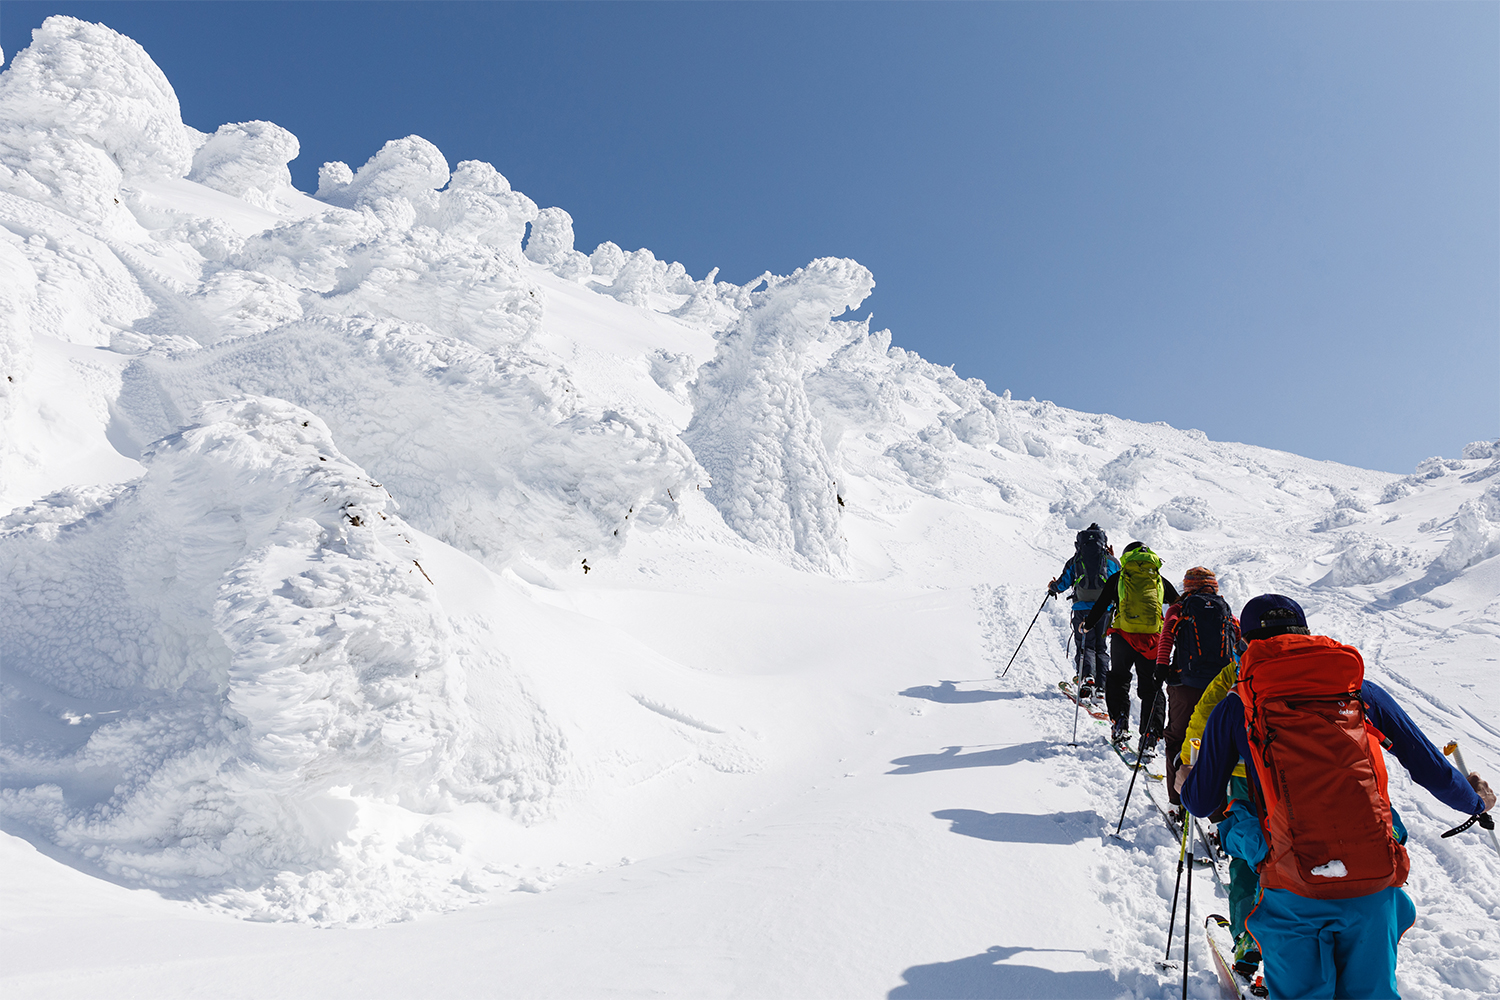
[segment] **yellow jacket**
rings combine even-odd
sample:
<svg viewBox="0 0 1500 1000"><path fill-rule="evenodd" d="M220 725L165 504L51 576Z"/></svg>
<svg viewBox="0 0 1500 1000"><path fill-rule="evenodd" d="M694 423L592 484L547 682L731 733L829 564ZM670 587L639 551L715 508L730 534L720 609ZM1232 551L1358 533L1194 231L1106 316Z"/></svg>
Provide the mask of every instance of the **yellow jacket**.
<svg viewBox="0 0 1500 1000"><path fill-rule="evenodd" d="M1204 691L1195 709L1187 728L1180 756L1182 763L1187 764L1190 752L1191 741L1196 739L1201 740L1210 714L1234 686L1237 681L1238 662L1232 662L1225 666ZM1242 778L1246 777L1245 765L1242 759L1234 768L1233 774Z"/></svg>

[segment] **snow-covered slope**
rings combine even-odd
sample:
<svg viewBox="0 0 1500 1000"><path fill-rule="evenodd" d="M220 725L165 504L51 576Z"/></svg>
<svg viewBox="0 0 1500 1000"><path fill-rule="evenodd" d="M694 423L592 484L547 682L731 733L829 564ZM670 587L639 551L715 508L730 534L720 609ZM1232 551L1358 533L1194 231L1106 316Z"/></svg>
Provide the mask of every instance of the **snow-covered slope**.
<svg viewBox="0 0 1500 1000"><path fill-rule="evenodd" d="M52 17L0 78L0 505L0 789L8 982L29 996L109 992L406 996L428 992L543 995L1165 996L1176 988L1158 973L1177 845L1137 799L1122 843L1108 839L1126 776L1091 723L1071 748L1072 708L1054 690L1066 667L1065 609L1049 603L1005 681L996 681L1082 525L1155 547L1171 575L1209 564L1234 607L1268 589L1296 596L1318 630L1352 643L1435 741L1456 736L1481 771L1500 766L1493 669L1500 648L1500 446L1483 442L1401 478L996 394L840 316L866 299L875 279L855 261L826 259L740 287L611 244L579 252L566 211L539 208L487 163L457 164L419 136L393 140L358 168L326 163L316 198L291 189L296 138L270 122L227 123L211 136L183 126L173 88L139 46L102 26ZM1393 795L1410 822L1418 923L1403 943L1402 983L1416 996L1473 997L1500 991L1500 860L1474 837L1437 838L1456 818L1398 773ZM371 934L314 935L308 926L380 925ZM1211 996L1212 973L1198 967L1193 989Z"/></svg>

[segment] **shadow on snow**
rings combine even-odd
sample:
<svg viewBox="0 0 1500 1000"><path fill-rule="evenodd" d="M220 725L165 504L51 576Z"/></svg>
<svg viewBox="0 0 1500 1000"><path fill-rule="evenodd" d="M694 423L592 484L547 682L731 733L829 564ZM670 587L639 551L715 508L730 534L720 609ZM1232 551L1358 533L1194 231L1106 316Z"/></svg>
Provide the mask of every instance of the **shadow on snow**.
<svg viewBox="0 0 1500 1000"><path fill-rule="evenodd" d="M1046 742L1037 741L1028 743L1017 744L965 754L963 746L944 747L941 753L916 755L898 758L891 761L897 767L886 774L912 774L949 769L1008 765L1031 759L1039 759L1054 752L1052 745Z"/></svg>
<svg viewBox="0 0 1500 1000"><path fill-rule="evenodd" d="M1031 1000L1059 1000L1083 997L1112 997L1122 992L1122 986L1105 970L1057 972L1033 966L998 964L1021 952L1066 951L1070 949L1039 949L992 946L984 953L952 961L910 967L902 973L906 982L888 993L889 1000L990 1000L996 998L1027 998Z"/></svg>
<svg viewBox="0 0 1500 1000"><path fill-rule="evenodd" d="M902 696L924 699L942 703L954 704L973 703L997 700L1011 700L1027 696L1020 691L994 691L984 690L962 691L957 689L957 682L944 680L938 686L926 685L912 687L898 693Z"/></svg>
<svg viewBox="0 0 1500 1000"><path fill-rule="evenodd" d="M946 809L931 814L937 819L950 821L950 832L996 842L1049 844L1072 844L1096 837L1103 820L1094 810L1043 815L1008 813L989 813L966 809Z"/></svg>

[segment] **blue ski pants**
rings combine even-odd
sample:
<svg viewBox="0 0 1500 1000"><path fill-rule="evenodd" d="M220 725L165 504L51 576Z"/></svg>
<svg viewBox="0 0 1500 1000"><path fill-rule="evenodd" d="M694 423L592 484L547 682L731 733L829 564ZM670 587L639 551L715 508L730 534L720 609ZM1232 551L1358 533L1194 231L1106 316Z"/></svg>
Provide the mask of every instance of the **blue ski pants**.
<svg viewBox="0 0 1500 1000"><path fill-rule="evenodd" d="M1395 976L1398 940L1415 921L1416 909L1409 896L1400 888L1392 887L1367 896L1338 900L1310 899L1285 890L1263 888L1246 925L1260 946L1266 985L1277 1000L1399 998Z"/></svg>
<svg viewBox="0 0 1500 1000"><path fill-rule="evenodd" d="M1087 608L1080 610L1075 604L1071 617L1075 649L1074 655L1075 673L1080 680L1087 680L1097 688L1102 686L1110 667L1110 659L1107 646L1108 619L1103 620L1092 630L1082 634L1078 633L1078 627L1088 616L1091 610Z"/></svg>

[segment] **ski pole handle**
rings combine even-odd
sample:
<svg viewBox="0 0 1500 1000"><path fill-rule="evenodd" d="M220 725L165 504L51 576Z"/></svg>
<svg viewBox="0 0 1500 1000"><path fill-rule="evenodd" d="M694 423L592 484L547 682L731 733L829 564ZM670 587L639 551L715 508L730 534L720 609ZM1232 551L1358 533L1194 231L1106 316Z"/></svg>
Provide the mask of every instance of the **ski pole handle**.
<svg viewBox="0 0 1500 1000"><path fill-rule="evenodd" d="M1482 812L1472 817L1467 823L1451 832L1457 832L1466 829L1476 821L1488 832L1490 841L1497 851L1500 852L1500 841L1495 833L1494 822L1488 812ZM1443 749L1444 754L1452 756L1460 772L1467 780L1470 773L1464 761L1456 740L1452 740Z"/></svg>

